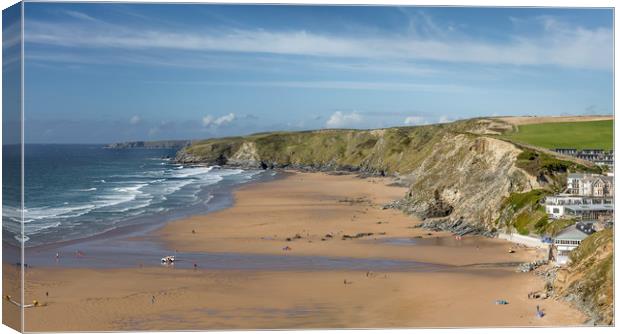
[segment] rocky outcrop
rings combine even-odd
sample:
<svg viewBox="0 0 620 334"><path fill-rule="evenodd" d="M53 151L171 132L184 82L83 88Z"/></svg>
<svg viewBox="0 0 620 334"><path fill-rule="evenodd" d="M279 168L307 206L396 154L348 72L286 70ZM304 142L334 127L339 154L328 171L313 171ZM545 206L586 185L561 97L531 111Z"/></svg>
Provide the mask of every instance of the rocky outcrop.
<svg viewBox="0 0 620 334"><path fill-rule="evenodd" d="M228 159L227 164L231 165L240 166L252 167L257 168L255 167L267 168L268 166L261 164L261 160L256 147L256 143L247 141L242 143L238 150Z"/></svg>
<svg viewBox="0 0 620 334"><path fill-rule="evenodd" d="M497 231L493 228L490 229L481 224L472 224L463 219L441 218L427 218L420 224L416 225L416 227L422 228L434 231L449 231L457 235L463 236L471 234L476 235L480 235L488 237L494 237Z"/></svg>
<svg viewBox="0 0 620 334"><path fill-rule="evenodd" d="M468 233L480 233L484 231L493 231L498 217L498 209L503 199L513 192L521 192L540 187L536 179L514 165L520 150L508 143L496 139L480 136L475 137L467 134L456 135L446 135L422 164L411 173L412 179L411 189L406 196L403 205L407 211L418 214L423 218L438 218L429 223L459 234ZM469 226L465 230L462 226Z"/></svg>

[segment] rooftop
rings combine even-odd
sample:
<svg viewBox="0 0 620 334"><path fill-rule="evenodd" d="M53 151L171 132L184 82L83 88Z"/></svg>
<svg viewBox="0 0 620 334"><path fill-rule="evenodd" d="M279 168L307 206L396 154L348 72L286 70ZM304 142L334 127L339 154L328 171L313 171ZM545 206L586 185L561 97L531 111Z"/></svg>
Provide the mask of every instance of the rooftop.
<svg viewBox="0 0 620 334"><path fill-rule="evenodd" d="M566 205L565 208L574 211L599 211L614 210L614 205L612 204L580 204L576 205Z"/></svg>
<svg viewBox="0 0 620 334"><path fill-rule="evenodd" d="M569 173L567 177L567 178L571 179L577 179L594 178L598 178L607 179L611 181L613 181L613 177L611 176L603 175L599 174L595 174L575 173Z"/></svg>
<svg viewBox="0 0 620 334"><path fill-rule="evenodd" d="M565 229L560 232L554 239L557 240L559 239L564 240L575 240L580 241L589 236L585 233L577 228L576 225L571 225Z"/></svg>

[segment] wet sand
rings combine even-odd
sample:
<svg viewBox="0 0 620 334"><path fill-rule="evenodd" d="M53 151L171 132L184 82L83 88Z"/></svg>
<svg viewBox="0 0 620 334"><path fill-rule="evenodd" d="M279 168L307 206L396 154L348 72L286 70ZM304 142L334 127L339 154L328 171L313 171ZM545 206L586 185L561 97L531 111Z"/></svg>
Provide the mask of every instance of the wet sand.
<svg viewBox="0 0 620 334"><path fill-rule="evenodd" d="M407 188L388 185L393 181L389 178L362 178L352 175L330 175L322 173L290 173L289 177L270 182L245 186L235 192L235 206L204 216L197 216L170 223L156 233L171 249L181 252L235 252L261 254L281 254L401 259L454 265L499 262L527 261L542 255L531 249L524 249L514 254L508 254L508 249L515 246L503 241L477 237L467 237L457 242L448 232L435 232L414 228L420 221L394 209L382 209L385 204L404 197ZM416 243L415 248L390 242L390 240L408 238ZM373 233L372 235L355 238L346 238L360 234ZM287 245L291 250L282 251Z"/></svg>
<svg viewBox="0 0 620 334"><path fill-rule="evenodd" d="M132 270L107 270L73 269L33 270L28 273L28 296L48 302L48 306L26 309L26 329L34 331L47 330L65 331L70 330L221 329L274 328L363 328L410 327L511 326L542 326L579 324L579 314L565 306L550 300L536 302L527 299L528 288L540 284L533 275L518 275L507 269L483 272L474 270L457 273L394 273L374 272L368 277L362 271L298 272L227 271L176 270L167 268L143 268ZM534 317L535 305L539 305L548 315L541 319ZM493 302L499 298L508 299L509 305L497 305ZM50 297L44 297L45 291L50 291Z"/></svg>
<svg viewBox="0 0 620 334"><path fill-rule="evenodd" d="M253 256L283 256L292 261L315 257L415 261L437 265L439 270L374 270L372 264L352 270L335 267L324 270L260 268L234 269L207 269L208 263L199 263L198 269L151 266L118 269L54 268L33 267L26 270L26 301L37 299L48 306L26 309L26 331L175 329L326 328L508 326L556 326L581 324L585 319L579 312L562 303L552 300L527 300L528 292L542 289L543 281L532 273L517 273L511 263L532 260L543 255L532 249L520 248L503 241L472 237L456 240L446 233L438 233L412 228L418 221L396 210L383 208L384 203L403 197L406 188L389 186L390 179L362 179L349 175L336 176L317 173L293 173L286 177L272 182L247 185L235 192L235 205L227 209L170 223L150 236L181 252L220 254L232 253ZM536 304L548 314L542 320L535 317ZM506 299L509 305L495 305L497 299ZM356 238L347 238L361 233L374 233ZM513 255L507 252L508 248L517 249Z"/></svg>

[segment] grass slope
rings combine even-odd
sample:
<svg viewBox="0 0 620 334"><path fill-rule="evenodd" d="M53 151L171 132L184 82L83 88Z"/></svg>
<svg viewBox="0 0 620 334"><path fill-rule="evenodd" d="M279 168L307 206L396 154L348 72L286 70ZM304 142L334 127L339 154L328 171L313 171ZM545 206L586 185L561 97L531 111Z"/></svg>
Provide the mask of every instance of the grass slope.
<svg viewBox="0 0 620 334"><path fill-rule="evenodd" d="M431 152L434 143L440 140L449 125L430 125L428 126L393 128L377 130L329 130L294 132L276 132L256 134L243 137L212 139L193 143L190 147L184 149L186 153L199 157L207 162L217 161L219 157L229 158L242 147L243 142L251 142L255 144L256 153L261 161L275 163L280 166L293 165L320 166L330 165L341 167L352 166L389 173L400 172L409 172L421 163Z"/></svg>
<svg viewBox="0 0 620 334"><path fill-rule="evenodd" d="M606 229L590 236L583 241L578 248L571 252L571 263L568 269L570 273L563 283L561 294L567 297L572 295L574 303L586 309L598 324L613 325L614 321L614 268L613 264L614 240L613 229Z"/></svg>
<svg viewBox="0 0 620 334"><path fill-rule="evenodd" d="M613 121L609 120L603 121L577 122L531 124L518 126L518 130L504 134L503 137L515 141L550 149L559 148L574 148L578 149L595 148L606 149L608 150L613 148Z"/></svg>

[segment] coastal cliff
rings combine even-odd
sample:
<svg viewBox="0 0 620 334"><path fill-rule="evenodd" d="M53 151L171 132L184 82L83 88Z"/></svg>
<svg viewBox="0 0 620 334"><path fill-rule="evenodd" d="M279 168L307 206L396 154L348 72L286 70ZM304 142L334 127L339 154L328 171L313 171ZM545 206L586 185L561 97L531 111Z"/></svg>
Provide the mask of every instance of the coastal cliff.
<svg viewBox="0 0 620 334"><path fill-rule="evenodd" d="M450 230L460 234L475 233L490 235L498 229L499 208L503 200L513 193L527 192L545 186L546 179L538 177L518 166L519 157L524 151L513 144L493 137L511 128L506 123L490 119L472 119L447 124L367 130L325 130L298 132L280 132L256 134L244 137L219 138L196 142L178 152L177 161L183 163L202 163L251 168L275 168L317 171L347 171L380 176L391 175L410 188L405 198L391 205L424 219L424 224L427 228Z"/></svg>
<svg viewBox="0 0 620 334"><path fill-rule="evenodd" d="M606 229L590 236L582 241L581 245L571 254L571 263L569 267L560 269L554 275L553 287L555 296L570 302L589 316L594 324L614 325L613 260L613 229Z"/></svg>
<svg viewBox="0 0 620 334"><path fill-rule="evenodd" d="M163 140L159 141L136 141L122 142L110 144L106 145L105 148L112 149L180 149L191 144L191 140Z"/></svg>

